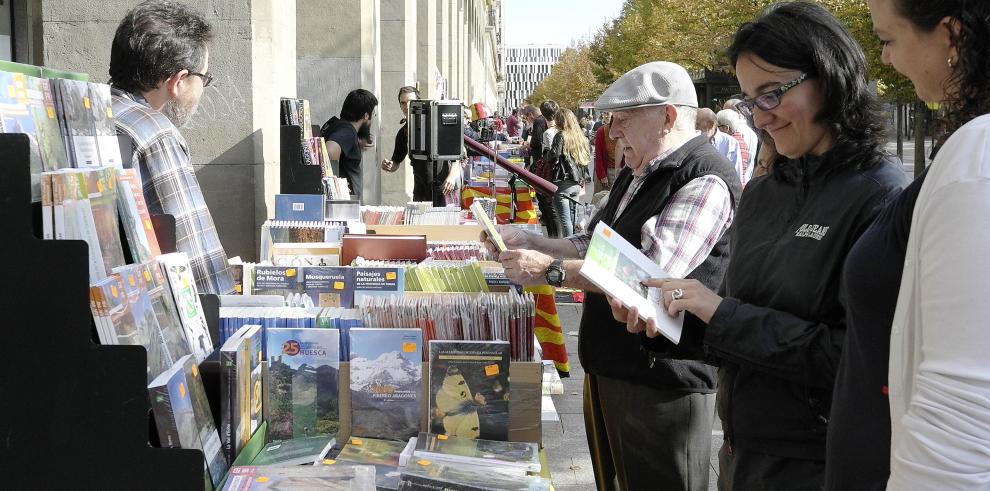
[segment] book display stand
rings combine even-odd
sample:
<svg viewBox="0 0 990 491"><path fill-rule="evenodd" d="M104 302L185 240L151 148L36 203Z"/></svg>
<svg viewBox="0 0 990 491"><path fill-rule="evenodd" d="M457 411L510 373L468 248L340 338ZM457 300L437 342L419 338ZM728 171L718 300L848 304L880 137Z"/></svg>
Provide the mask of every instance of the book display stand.
<svg viewBox="0 0 990 491"><path fill-rule="evenodd" d="M86 242L41 240L33 235L29 167L29 139L24 134L0 134L0 204L0 218L6 229L0 244L0 254L9 259L10 279L0 290L0 312L5 313L5 351L0 367L4 374L0 379L0 461L4 470L4 486L13 489L62 489L75 486L105 489L194 489L203 487L203 454L197 450L152 448L149 444L149 406L146 373L147 355L143 348L131 346L102 346L94 343L91 336Z"/></svg>
<svg viewBox="0 0 990 491"><path fill-rule="evenodd" d="M280 136L280 194L324 194L322 179L322 171L320 165L304 165L301 145L302 127L294 125L281 125Z"/></svg>

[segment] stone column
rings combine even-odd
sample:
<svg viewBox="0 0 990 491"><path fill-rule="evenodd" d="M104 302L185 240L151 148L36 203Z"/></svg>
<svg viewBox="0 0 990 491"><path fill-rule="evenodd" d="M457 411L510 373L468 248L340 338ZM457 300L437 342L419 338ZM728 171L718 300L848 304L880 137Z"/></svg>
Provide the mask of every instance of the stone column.
<svg viewBox="0 0 990 491"><path fill-rule="evenodd" d="M457 0L437 0L437 58L441 75L446 81L446 88L442 98L450 99L452 77L452 41L451 30L452 26L451 15L451 4Z"/></svg>
<svg viewBox="0 0 990 491"><path fill-rule="evenodd" d="M417 63L416 75L421 97L433 100L436 96L436 73L438 69L438 60L437 23L438 17L437 0L418 0L417 20L418 40L416 59Z"/></svg>
<svg viewBox="0 0 990 491"><path fill-rule="evenodd" d="M210 51L209 70L216 76L214 84L205 91L197 114L182 132L190 147L192 163L228 255L254 260L258 253L258 230L267 213L267 204L278 191L278 173L272 169L277 161L279 145L278 96L295 94L291 74L295 72L294 48L295 26L295 0L273 0L211 0L195 5L214 27L216 36ZM35 35L38 40L36 58L47 67L89 73L93 81L104 82L108 79L110 46L119 20L140 0L124 0L112 2L93 2L89 0L41 0Z"/></svg>
<svg viewBox="0 0 990 491"><path fill-rule="evenodd" d="M374 93L381 103L388 103L381 94L380 0L296 0L297 36L297 95L310 101L313 124L321 125L332 116L338 116L345 97L352 89L363 88ZM380 107L372 121L372 132L376 137L376 146L365 151L363 160L364 202L370 204L380 203L381 198L380 175L381 145L390 138L381 133Z"/></svg>
<svg viewBox="0 0 990 491"><path fill-rule="evenodd" d="M416 84L418 29L416 16L418 8L417 3L404 0L382 0L382 86L381 109L382 121L379 145L383 157L391 157L396 133L401 127L400 122L403 116L397 102L398 89L403 86ZM412 199L413 176L411 168L405 159L394 173L382 172L382 203L394 205L403 205Z"/></svg>

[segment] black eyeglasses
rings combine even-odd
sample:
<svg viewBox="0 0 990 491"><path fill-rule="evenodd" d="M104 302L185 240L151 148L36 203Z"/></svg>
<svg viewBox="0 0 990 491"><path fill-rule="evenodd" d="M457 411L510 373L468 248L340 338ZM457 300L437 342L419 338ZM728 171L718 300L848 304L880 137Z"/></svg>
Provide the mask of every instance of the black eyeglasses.
<svg viewBox="0 0 990 491"><path fill-rule="evenodd" d="M747 117L752 117L754 106L766 111L772 110L780 104L783 94L801 83L808 78L808 73L802 73L799 77L782 85L776 89L762 94L750 99L744 99L736 105L736 109L743 115Z"/></svg>
<svg viewBox="0 0 990 491"><path fill-rule="evenodd" d="M212 83L214 78L213 75L208 72L206 73L199 73L190 71L188 74L191 76L196 76L200 77L203 81L203 88L209 87Z"/></svg>

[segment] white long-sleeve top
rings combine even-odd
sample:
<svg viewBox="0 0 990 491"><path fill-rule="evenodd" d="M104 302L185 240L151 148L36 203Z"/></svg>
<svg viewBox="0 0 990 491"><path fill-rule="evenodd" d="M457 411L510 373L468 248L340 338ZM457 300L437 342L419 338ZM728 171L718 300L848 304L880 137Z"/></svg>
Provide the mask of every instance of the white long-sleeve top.
<svg viewBox="0 0 990 491"><path fill-rule="evenodd" d="M892 432L890 490L923 490L990 489L990 115L984 115L965 124L946 142L933 163L915 205L897 305L891 332L889 371L889 391Z"/></svg>

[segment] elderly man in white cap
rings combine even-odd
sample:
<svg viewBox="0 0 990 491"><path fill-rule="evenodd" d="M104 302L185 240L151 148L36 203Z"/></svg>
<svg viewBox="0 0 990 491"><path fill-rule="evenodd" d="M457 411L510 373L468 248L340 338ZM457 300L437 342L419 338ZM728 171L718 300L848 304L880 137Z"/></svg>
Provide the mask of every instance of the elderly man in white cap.
<svg viewBox="0 0 990 491"><path fill-rule="evenodd" d="M660 490L708 490L711 425L714 411L715 369L700 362L652 358L641 347L642 340L626 332L625 325L614 321L606 295L578 274L591 237L586 233L563 239L550 239L523 233L512 227L498 228L510 250L499 255L508 277L517 284L548 284L582 289L587 293L580 328L579 355L586 374L584 415L598 489ZM717 290L728 264L728 233L741 187L732 165L694 128L698 102L693 82L683 66L667 62L651 62L629 71L612 84L597 101L596 109L613 112L610 134L622 148L626 166L616 179L608 201L593 219L588 229L603 221L674 277L695 278Z"/></svg>

